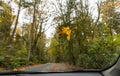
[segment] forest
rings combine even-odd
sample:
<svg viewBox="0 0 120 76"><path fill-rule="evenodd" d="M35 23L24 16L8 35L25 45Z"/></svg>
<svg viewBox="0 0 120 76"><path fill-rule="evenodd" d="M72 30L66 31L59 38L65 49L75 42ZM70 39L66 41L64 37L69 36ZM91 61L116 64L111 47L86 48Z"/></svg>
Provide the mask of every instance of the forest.
<svg viewBox="0 0 120 76"><path fill-rule="evenodd" d="M0 0L0 68L3 67L9 69L18 67L26 65L40 64L44 64L49 62L52 63L67 63L72 65L79 66L85 69L103 69L108 67L112 65L117 59L120 53L120 0L110 0L98 1L95 5L97 10L90 8L90 3L89 5L90 0ZM51 37L47 37L46 33L50 28L54 29L54 31ZM93 11L95 11L98 15L94 15ZM23 13L23 16L21 16L21 13ZM52 20L51 22L49 21Z"/></svg>

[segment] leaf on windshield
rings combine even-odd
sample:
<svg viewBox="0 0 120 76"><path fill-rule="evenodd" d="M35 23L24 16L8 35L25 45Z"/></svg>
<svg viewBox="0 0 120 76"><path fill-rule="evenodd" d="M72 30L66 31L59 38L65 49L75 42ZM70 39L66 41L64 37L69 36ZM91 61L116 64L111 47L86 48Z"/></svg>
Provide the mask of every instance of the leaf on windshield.
<svg viewBox="0 0 120 76"><path fill-rule="evenodd" d="M61 33L62 35L65 34L67 35L67 40L69 41L70 40L71 30L68 26L66 27L62 27L62 32Z"/></svg>

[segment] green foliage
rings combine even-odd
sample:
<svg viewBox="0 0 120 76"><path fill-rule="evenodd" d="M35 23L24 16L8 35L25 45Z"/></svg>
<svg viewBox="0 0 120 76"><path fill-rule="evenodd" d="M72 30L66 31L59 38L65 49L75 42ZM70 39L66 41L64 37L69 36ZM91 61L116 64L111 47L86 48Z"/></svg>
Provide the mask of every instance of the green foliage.
<svg viewBox="0 0 120 76"><path fill-rule="evenodd" d="M87 59L90 64L89 63L87 67L94 68L105 68L106 66L106 68L111 65L115 62L120 53L120 50L117 48L120 48L120 41L119 37L120 37L119 35L114 35L116 36L109 36L103 39L100 39L94 42L94 44L90 45L90 49L89 47L87 55L88 59Z"/></svg>
<svg viewBox="0 0 120 76"><path fill-rule="evenodd" d="M3 65L5 61L5 57L1 56L0 57L0 63L1 65L0 66L5 66Z"/></svg>
<svg viewBox="0 0 120 76"><path fill-rule="evenodd" d="M9 66L11 68L15 68L20 66L28 64L27 63L27 58L22 58L18 57L20 58L12 58L9 64L11 64L6 66Z"/></svg>
<svg viewBox="0 0 120 76"><path fill-rule="evenodd" d="M0 41L3 41L4 43L4 41L9 39L10 34L10 30L12 22L11 20L12 16L11 8L5 3L1 1L0 2L0 7L4 8L0 10L0 39L1 37Z"/></svg>
<svg viewBox="0 0 120 76"><path fill-rule="evenodd" d="M22 56L26 56L27 54L27 50L25 46L23 45L22 44L20 50L18 50L16 54Z"/></svg>

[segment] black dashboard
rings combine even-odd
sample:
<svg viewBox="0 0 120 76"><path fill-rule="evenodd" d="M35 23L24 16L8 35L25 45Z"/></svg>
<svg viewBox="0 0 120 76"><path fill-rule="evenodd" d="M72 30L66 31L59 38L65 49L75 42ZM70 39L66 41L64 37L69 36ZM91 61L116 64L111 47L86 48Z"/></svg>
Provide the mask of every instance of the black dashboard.
<svg viewBox="0 0 120 76"><path fill-rule="evenodd" d="M78 72L76 73L44 73L38 74L40 73L36 74L21 74L23 73L19 74L17 74L9 75L11 74L7 75L0 75L1 76L103 76L102 73L98 72Z"/></svg>
<svg viewBox="0 0 120 76"><path fill-rule="evenodd" d="M60 73L56 74L58 73L54 74L35 74L29 75L31 74L21 75L15 75L18 76L103 76L99 73L66 73L58 74Z"/></svg>

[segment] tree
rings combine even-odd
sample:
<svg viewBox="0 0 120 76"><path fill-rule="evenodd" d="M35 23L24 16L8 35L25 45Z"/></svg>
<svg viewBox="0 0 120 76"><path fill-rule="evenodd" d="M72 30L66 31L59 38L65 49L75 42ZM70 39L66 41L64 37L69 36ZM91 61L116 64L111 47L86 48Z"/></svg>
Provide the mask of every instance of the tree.
<svg viewBox="0 0 120 76"><path fill-rule="evenodd" d="M12 19L12 14L11 9L7 4L2 1L0 1L0 6L4 9L0 9L0 19L1 17L0 28L1 37L2 39L0 40L4 41L8 41L9 39L11 28L10 30L12 22L12 21L11 17Z"/></svg>
<svg viewBox="0 0 120 76"><path fill-rule="evenodd" d="M120 15L120 12L116 10L119 9L120 6L119 5L120 1L118 0L109 0L111 1L107 0L106 2L105 0L102 4L102 8L101 12L102 16L102 21L106 24L104 25L108 26L110 34L113 35L113 30L117 33L119 33L120 32L119 27L120 24L119 21L120 16L119 18Z"/></svg>
<svg viewBox="0 0 120 76"><path fill-rule="evenodd" d="M17 16L15 21L15 25L13 29L13 31L11 37L12 41L14 38L14 37L18 23L19 15L20 15L21 7L22 0L20 0L18 6L18 11ZM17 0L15 0L15 1L16 1Z"/></svg>
<svg viewBox="0 0 120 76"><path fill-rule="evenodd" d="M97 19L93 19L92 17L92 13L90 11L88 1L83 1L81 0L77 2L75 1L68 0L66 1L64 2L64 1L60 3L58 0L58 3L59 11L56 12L60 12L59 13L57 17L55 17L56 24L57 24L55 33L53 37L49 49L50 47L49 52L51 56L50 58L53 59L54 62L64 62L76 65L78 65L85 68L102 68L106 64L110 65L110 64L106 62L104 63L101 61L105 61L103 60L101 60L101 56L103 57L102 59L106 57L109 59L104 59L107 60L112 60L115 58L114 55L116 52L111 53L111 52L114 48L116 51L116 48L114 47L110 48L109 50L105 50L106 49L108 49L109 46L107 47L105 47L104 42L105 44L107 39L108 40L107 43L108 44L111 44L111 43L108 38L110 33L109 30L109 28L105 26L105 22L100 21L101 17L101 8L102 10L101 4L103 3L97 3L98 13ZM68 28L71 30L70 36L70 40L67 40L67 36L65 33L67 32L68 34L68 29L66 31L66 28ZM94 63L95 60L99 62L98 64ZM107 53L110 55L108 55L102 56ZM105 51L100 51L104 48ZM113 38L114 40L114 36L110 38L112 39ZM93 52L95 56L93 56L92 57ZM113 59L109 57L113 56ZM96 56L99 56L95 58L94 57ZM64 7L62 7L63 5L64 4ZM98 44L98 45L96 44L97 42ZM55 7L57 7L56 5ZM105 35L107 36L104 36ZM95 50L92 50L93 49ZM95 65L92 65L93 64ZM101 67L98 67L99 66Z"/></svg>
<svg viewBox="0 0 120 76"><path fill-rule="evenodd" d="M97 19L95 23L93 23L93 20L88 8L89 8L88 5L88 1L83 1L81 0L77 2L75 1L69 0L65 0L67 1L61 1L61 4L59 0L58 3L57 1L59 9L57 9L59 13L57 17L56 22L58 25L56 29L56 32L54 37L59 36L56 38L58 38L57 40L59 44L57 48L58 48L59 46L59 51L62 51L63 56L62 54L61 58L64 60L70 63L71 64L72 64L76 65L77 63L77 58L79 58L79 55L83 53L86 53L84 52L88 50L86 48L87 46L85 45L90 43L86 40L90 39L92 42L92 31L94 31L98 30L92 27L96 27L97 21L98 23L99 17L98 20ZM68 37L65 37L68 35L63 35L64 31L63 27L69 27L70 30L71 28L70 40L67 40ZM51 45L52 45L54 44L51 43ZM57 50L56 48L56 53L57 51ZM57 7L56 5L55 7ZM59 17L59 21L58 19ZM54 47L50 46L52 47L52 48ZM81 60L80 62L82 62ZM57 34L59 35L56 35Z"/></svg>
<svg viewBox="0 0 120 76"><path fill-rule="evenodd" d="M24 31L26 31L26 33L24 33L23 38L25 41L27 45L28 51L28 60L34 60L38 57L40 56L37 54L41 54L39 53L38 52L38 51L42 53L45 51L41 48L41 49L39 48L38 50L38 43L40 42L44 42L39 44L41 44L41 47L43 43L45 47L45 42L42 41L44 40L46 36L45 37L41 36L44 35L45 31L46 31L45 27L45 23L46 23L48 19L45 13L47 12L44 10L45 6L44 2L40 0L34 0L36 1L28 2L30 1L26 2L25 1L25 6L24 6L26 9L26 15L27 15L31 16L32 20L31 22L30 20L30 24L25 24L23 27ZM44 6L44 8L40 8L42 7Z"/></svg>

